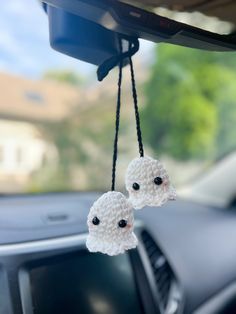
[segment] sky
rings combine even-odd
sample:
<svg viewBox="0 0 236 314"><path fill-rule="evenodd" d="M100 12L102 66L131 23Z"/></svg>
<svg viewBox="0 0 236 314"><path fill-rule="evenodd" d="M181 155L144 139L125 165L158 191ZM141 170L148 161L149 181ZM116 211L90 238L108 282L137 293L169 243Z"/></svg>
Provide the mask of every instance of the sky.
<svg viewBox="0 0 236 314"><path fill-rule="evenodd" d="M95 75L96 67L87 63L77 60L54 51L49 45L48 24L47 17L39 4L39 0L11 0L1 2L0 19L0 71L7 72L22 76L33 78L39 78L47 71L51 69L69 69L77 71L84 76L91 75ZM153 45L146 42L142 42L140 55L143 56L144 61L150 55Z"/></svg>

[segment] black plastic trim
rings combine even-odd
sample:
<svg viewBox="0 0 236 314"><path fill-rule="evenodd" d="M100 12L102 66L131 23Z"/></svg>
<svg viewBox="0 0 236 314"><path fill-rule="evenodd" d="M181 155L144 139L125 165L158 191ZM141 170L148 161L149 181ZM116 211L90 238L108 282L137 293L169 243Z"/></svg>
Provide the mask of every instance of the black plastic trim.
<svg viewBox="0 0 236 314"><path fill-rule="evenodd" d="M43 4L45 4L59 8L94 22L110 30L131 36L137 37L156 42L163 42L195 48L214 51L225 51L236 50L236 37L229 35L220 35L178 22L118 1L112 0L41 0Z"/></svg>

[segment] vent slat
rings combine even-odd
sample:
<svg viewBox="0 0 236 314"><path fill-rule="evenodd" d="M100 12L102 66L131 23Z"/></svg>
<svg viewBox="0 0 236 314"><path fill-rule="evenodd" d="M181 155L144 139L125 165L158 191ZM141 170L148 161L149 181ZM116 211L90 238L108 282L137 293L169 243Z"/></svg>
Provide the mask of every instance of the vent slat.
<svg viewBox="0 0 236 314"><path fill-rule="evenodd" d="M168 302L170 294L170 290L173 279L174 281L174 276L169 264L168 263L165 257L161 251L158 247L155 242L147 231L143 231L141 234L142 240L146 251L150 261L155 279L156 284L158 293L159 295L161 304L164 309L166 309Z"/></svg>

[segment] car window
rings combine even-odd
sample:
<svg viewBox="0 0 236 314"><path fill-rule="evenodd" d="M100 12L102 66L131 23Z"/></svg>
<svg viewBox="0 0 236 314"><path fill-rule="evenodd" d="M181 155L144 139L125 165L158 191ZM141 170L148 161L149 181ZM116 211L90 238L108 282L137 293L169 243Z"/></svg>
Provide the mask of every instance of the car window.
<svg viewBox="0 0 236 314"><path fill-rule="evenodd" d="M110 187L111 167L118 72L114 70L102 83L96 82L96 71L95 67L55 52L50 48L48 40L47 18L37 1L31 1L24 4L19 0L3 2L0 13L0 157L0 193L36 193L58 191L77 191L106 190ZM236 147L236 60L235 53L228 52L220 53L208 52L163 44L158 45L141 42L141 50L134 59L138 86L141 121L146 153L162 160L168 169L176 187L190 186L197 178L214 166L215 162L234 152ZM124 190L124 174L129 161L138 155L129 72L126 68L124 75L121 116L121 134L119 142L118 185L119 189Z"/></svg>

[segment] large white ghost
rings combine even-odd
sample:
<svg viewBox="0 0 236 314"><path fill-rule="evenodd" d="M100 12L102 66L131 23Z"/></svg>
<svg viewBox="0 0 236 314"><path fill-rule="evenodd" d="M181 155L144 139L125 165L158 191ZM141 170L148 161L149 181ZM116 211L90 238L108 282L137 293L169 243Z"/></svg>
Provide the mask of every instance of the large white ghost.
<svg viewBox="0 0 236 314"><path fill-rule="evenodd" d="M122 193L110 191L102 195L93 205L90 210L87 221L89 232L86 243L87 247L90 252L99 252L113 256L123 253L127 250L137 247L138 241L133 231L134 221L132 205Z"/></svg>
<svg viewBox="0 0 236 314"><path fill-rule="evenodd" d="M129 199L135 209L140 209L146 206L161 206L169 200L176 200L176 192L174 188L171 184L167 172L159 160L154 159L148 156L144 157L137 158L131 161L127 169L126 174L126 188L129 193Z"/></svg>

